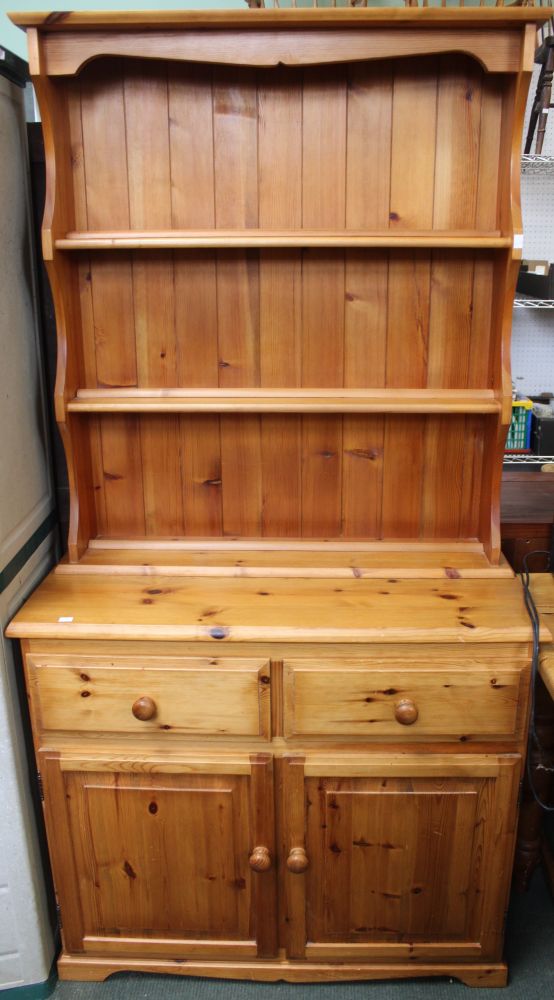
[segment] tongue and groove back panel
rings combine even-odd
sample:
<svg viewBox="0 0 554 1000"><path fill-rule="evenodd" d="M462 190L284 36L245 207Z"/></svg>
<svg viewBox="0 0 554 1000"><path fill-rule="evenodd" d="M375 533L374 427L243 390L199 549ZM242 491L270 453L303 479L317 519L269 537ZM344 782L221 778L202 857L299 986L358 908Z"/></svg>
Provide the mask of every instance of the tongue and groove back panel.
<svg viewBox="0 0 554 1000"><path fill-rule="evenodd" d="M382 538L475 538L478 534L485 416L428 415L416 417L403 415L230 415L110 415L90 418L102 453L95 458L94 479L99 534L106 537L177 536L315 537Z"/></svg>
<svg viewBox="0 0 554 1000"><path fill-rule="evenodd" d="M508 77L485 72L473 58L451 55L333 66L258 70L241 68L205 68L185 64L132 60L97 59L68 82L73 144L83 149L84 170L75 170L76 229L82 230L153 230L209 228L316 229L496 230L502 96Z"/></svg>
<svg viewBox="0 0 554 1000"><path fill-rule="evenodd" d="M513 78L484 71L474 59L452 55L333 66L258 70L132 59L96 59L74 77L55 81L67 102L71 144L75 229L80 232L207 230L419 232L445 231L495 236L507 228L501 214L501 161L511 138L501 110ZM148 388L408 388L502 390L498 347L507 250L465 249L300 249L116 250L67 255L80 296L83 354L80 386L87 389ZM498 449L499 414L335 414L110 414L73 416L89 440L98 536L224 536L473 539L488 531L487 451Z"/></svg>

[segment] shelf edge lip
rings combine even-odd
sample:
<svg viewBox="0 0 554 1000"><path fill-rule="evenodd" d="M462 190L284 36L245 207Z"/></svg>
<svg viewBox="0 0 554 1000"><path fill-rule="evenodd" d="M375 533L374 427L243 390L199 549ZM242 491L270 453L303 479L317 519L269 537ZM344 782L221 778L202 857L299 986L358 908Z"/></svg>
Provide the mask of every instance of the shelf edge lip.
<svg viewBox="0 0 554 1000"><path fill-rule="evenodd" d="M127 231L69 232L65 237L56 239L54 244L57 250L67 251L84 250L151 249L253 249L329 247L346 248L399 247L496 249L513 247L513 237L501 235L499 231L482 232L474 231L379 231L373 232L300 230L296 231L224 230L204 231L163 231L137 232Z"/></svg>
<svg viewBox="0 0 554 1000"><path fill-rule="evenodd" d="M166 404L147 406L134 403L116 404L86 403L82 405L71 403L67 406L68 412L84 414L151 413L228 413L232 414L267 413L291 413L334 414L348 413L387 414L416 414L464 415L500 413L500 407L495 405L478 405L452 408L445 405L427 406L354 404L338 405L303 405L298 404L284 405L242 405L208 404L190 405L180 404L174 405Z"/></svg>
<svg viewBox="0 0 554 1000"><path fill-rule="evenodd" d="M119 576L143 575L147 580L153 576L166 576L170 570L172 576L188 579L221 577L226 579L236 577L247 579L351 579L353 575L352 568L345 565L338 567L319 567L315 559L313 566L302 569L294 566L263 567L201 566L178 566L174 563L152 562L143 567L135 563L107 562L99 563L61 563L53 570L57 575L99 576L108 573L115 573ZM437 580L442 582L449 577L439 566L422 571L399 566L392 561L390 565L377 568L356 568L356 578L372 580L385 580L392 577L401 580ZM501 565L496 567L466 568L456 570L456 579L469 580L513 579L514 573L508 565Z"/></svg>
<svg viewBox="0 0 554 1000"><path fill-rule="evenodd" d="M320 538L301 539L259 538L232 536L219 537L159 538L132 538L95 536L89 540L89 549L98 549L105 550L117 548L144 549L165 549L169 551L188 551L202 549L234 551L238 549L254 551L313 551L332 552L353 551L364 552L449 551L454 560L456 552L467 552L484 553L483 543L475 539L452 540L448 539L430 540L411 539L379 540Z"/></svg>
<svg viewBox="0 0 554 1000"><path fill-rule="evenodd" d="M187 386L165 387L146 387L130 385L126 386L104 386L89 388L82 387L77 390L76 399L114 398L129 397L162 398L185 397L190 399L208 397L227 399L250 397L254 399L261 397L280 398L332 399L351 398L396 398L405 400L423 398L430 396L458 399L492 400L496 398L495 390L490 388L444 387L439 386L405 387L393 387L377 386L357 387L344 386L338 387L269 386L231 387L232 388Z"/></svg>
<svg viewBox="0 0 554 1000"><path fill-rule="evenodd" d="M528 642L532 639L530 627L524 626L487 627L479 626L470 631L461 627L415 628L310 628L279 626L231 626L223 626L227 634L218 646L226 647L237 642L330 643L347 643L351 645L366 643L445 643L466 644L507 642ZM57 622L32 622L14 619L7 628L6 635L10 638L33 638L74 639L144 640L189 641L213 643L217 641L211 634L214 626L147 624L129 624L81 622L62 625ZM541 642L549 642L553 639L546 626L541 626Z"/></svg>
<svg viewBox="0 0 554 1000"><path fill-rule="evenodd" d="M67 404L67 411L74 413L185 413L189 412L270 413L274 412L339 413L351 412L370 413L488 414L501 412L501 403L492 390L438 390L428 389L399 391L393 389L374 392L345 389L341 391L309 390L305 392L281 389L275 391L260 389L226 391L158 389L151 391L129 388L125 390L82 389Z"/></svg>

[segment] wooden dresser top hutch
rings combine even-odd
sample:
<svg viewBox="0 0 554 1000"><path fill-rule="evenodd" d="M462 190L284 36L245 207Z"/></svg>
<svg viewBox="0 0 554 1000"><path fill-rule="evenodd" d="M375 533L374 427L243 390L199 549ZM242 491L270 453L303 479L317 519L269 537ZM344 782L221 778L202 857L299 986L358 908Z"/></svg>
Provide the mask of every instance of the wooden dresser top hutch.
<svg viewBox="0 0 554 1000"><path fill-rule="evenodd" d="M526 7L18 14L11 19L28 30L31 69L43 120L48 174L42 245L55 303L59 347L55 410L67 457L71 498L68 555L17 615L8 632L22 640L64 943L59 973L68 978L101 978L120 968L295 981L447 974L480 985L506 982L502 937L526 734L531 631L517 582L500 553L499 496L503 447L511 412L510 351L511 308L522 245L519 191L521 129L538 25L552 11Z"/></svg>

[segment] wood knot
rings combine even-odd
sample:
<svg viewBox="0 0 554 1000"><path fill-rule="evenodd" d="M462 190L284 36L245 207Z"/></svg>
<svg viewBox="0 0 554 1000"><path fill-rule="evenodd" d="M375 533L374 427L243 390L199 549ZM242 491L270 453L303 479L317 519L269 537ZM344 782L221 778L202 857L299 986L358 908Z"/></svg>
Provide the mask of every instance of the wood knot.
<svg viewBox="0 0 554 1000"><path fill-rule="evenodd" d="M217 640L221 640L227 638L229 634L229 629L225 627L220 626L216 626L211 628L209 633L210 637Z"/></svg>

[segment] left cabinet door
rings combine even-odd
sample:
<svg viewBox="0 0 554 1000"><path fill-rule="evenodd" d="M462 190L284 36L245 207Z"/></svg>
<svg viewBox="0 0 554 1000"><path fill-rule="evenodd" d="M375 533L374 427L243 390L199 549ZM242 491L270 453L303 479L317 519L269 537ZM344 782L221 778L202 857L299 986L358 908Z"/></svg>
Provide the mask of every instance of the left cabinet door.
<svg viewBox="0 0 554 1000"><path fill-rule="evenodd" d="M268 754L171 757L157 760L77 758L76 754L40 754L48 837L66 952L105 955L225 958L268 957L276 952L275 880L272 761Z"/></svg>

